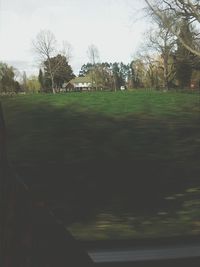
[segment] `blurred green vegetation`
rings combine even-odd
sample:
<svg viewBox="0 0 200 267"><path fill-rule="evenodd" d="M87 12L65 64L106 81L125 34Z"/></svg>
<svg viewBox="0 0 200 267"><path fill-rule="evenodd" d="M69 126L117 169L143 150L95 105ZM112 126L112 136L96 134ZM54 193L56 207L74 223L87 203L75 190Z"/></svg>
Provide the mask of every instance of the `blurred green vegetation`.
<svg viewBox="0 0 200 267"><path fill-rule="evenodd" d="M96 216L94 220L87 223L75 223L69 228L75 237L81 240L94 240L117 239L159 238L162 237L195 235L195 236L200 234L200 188L192 188L187 190L182 194L177 194L167 198L169 201L173 201L175 205L178 198L182 198L182 204L180 208L174 212L170 212L170 210L162 212L163 211L158 212L152 216L139 216L129 213L119 215L121 216L112 215L112 213L101 213Z"/></svg>
<svg viewBox="0 0 200 267"><path fill-rule="evenodd" d="M60 94L54 95L49 94L43 95L38 94L8 97L2 98L3 105L6 119L8 134L8 154L10 159L14 162L32 163L43 160L55 161L61 159L65 161L78 161L93 158L95 154L101 154L105 157L117 158L119 154L129 158L133 157L150 158L168 158L192 164L195 159L195 151L198 155L199 141L199 123L200 115L199 94L167 93L152 91L134 92L121 92L113 93L109 92ZM193 157L192 161L187 157Z"/></svg>
<svg viewBox="0 0 200 267"><path fill-rule="evenodd" d="M37 194L46 200L66 223L77 237L86 239L123 238L165 236L181 234L199 234L200 221L199 206L200 140L200 99L197 93L185 93L149 91L135 91L131 92L99 92L83 93L18 95L10 97L1 97L5 115L7 130L7 142L8 158L22 178L28 183L38 187L41 192Z"/></svg>

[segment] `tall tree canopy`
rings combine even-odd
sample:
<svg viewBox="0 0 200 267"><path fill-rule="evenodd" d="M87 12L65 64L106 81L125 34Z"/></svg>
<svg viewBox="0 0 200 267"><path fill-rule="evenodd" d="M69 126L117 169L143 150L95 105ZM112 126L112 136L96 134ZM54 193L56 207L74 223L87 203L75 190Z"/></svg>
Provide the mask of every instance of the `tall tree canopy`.
<svg viewBox="0 0 200 267"><path fill-rule="evenodd" d="M5 93L16 92L20 91L20 87L19 83L15 80L15 75L14 68L12 66L8 66L8 65L4 63L0 63L0 93Z"/></svg>
<svg viewBox="0 0 200 267"><path fill-rule="evenodd" d="M60 54L58 54L58 55L49 59L44 62L44 77L46 81L46 84L52 86L51 82L52 84L51 76L53 73L54 81L54 88L57 89L61 88L64 82L67 82L74 78L75 76L73 73L73 71L70 65L69 65L66 57ZM49 65L50 66L52 67L50 69Z"/></svg>
<svg viewBox="0 0 200 267"><path fill-rule="evenodd" d="M63 64L64 65L66 61L68 61L71 56L71 47L69 50L69 45L67 45L67 42L63 42L63 47L62 51L59 51L57 41L54 34L51 31L47 30L41 30L37 35L34 41L33 40L33 45L35 53L38 55L40 61L44 66L46 69L47 74L47 78L51 81L47 83L51 85L51 89L54 94L55 92L55 87L57 86L58 82L58 77L55 76L58 75L58 70L63 68Z"/></svg>
<svg viewBox="0 0 200 267"><path fill-rule="evenodd" d="M148 47L150 51L158 53L158 56L160 56L162 60L162 61L159 67L163 70L163 88L165 88L165 90L168 90L170 86L171 82L174 77L174 73L173 62L172 58L176 47L176 41L175 39L168 29L162 27L162 24L158 23L157 28L159 29L150 32L149 36L147 43L147 47Z"/></svg>
<svg viewBox="0 0 200 267"><path fill-rule="evenodd" d="M149 10L154 19L158 20L163 23L163 27L167 28L170 32L176 36L185 48L195 55L200 56L200 41L199 37L200 31L200 5L199 0L145 0ZM192 43L188 42L188 35L181 35L182 22L183 20L187 21L188 25L193 28L195 35L194 41Z"/></svg>
<svg viewBox="0 0 200 267"><path fill-rule="evenodd" d="M192 74L194 56L195 55L185 48L185 47L179 39L177 41L177 50L175 54L176 60L176 65L175 63L176 71L176 77L178 81L181 88L189 88L190 86ZM180 35L182 37L187 36L187 40L189 44L193 42L193 34L190 29L189 25L186 19L184 19L182 23L182 25Z"/></svg>
<svg viewBox="0 0 200 267"><path fill-rule="evenodd" d="M52 65L51 64L51 58L56 55L55 54L57 50L57 43L56 39L54 35L51 31L43 30L37 34L37 35L33 43L35 53L38 55L39 59L42 63L47 61L51 83L52 92L55 93L54 82L54 70Z"/></svg>

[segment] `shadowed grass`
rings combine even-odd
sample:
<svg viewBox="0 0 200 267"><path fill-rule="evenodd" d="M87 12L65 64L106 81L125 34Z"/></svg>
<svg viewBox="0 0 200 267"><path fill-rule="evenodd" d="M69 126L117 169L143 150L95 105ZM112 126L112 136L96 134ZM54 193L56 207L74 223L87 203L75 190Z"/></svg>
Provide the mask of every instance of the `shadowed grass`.
<svg viewBox="0 0 200 267"><path fill-rule="evenodd" d="M126 218L122 226L113 224L113 231L110 227L103 228L105 236L109 236L108 230L114 233L121 227L124 237L128 234L137 236L142 231L147 236L150 231L155 234L156 229L148 226L146 231L138 229L129 225L129 218L134 215L142 220L146 216L153 218L159 212L173 213L177 210L182 209L183 200L174 202L173 206L166 198L174 194L184 192L187 188L199 186L200 132L199 96L195 94L151 92L139 92L76 93L53 95L28 95L2 98L8 133L8 157L26 182L40 189L38 195L47 200L67 223L89 220L102 213L111 214L120 218ZM180 227L176 226L170 228L173 235ZM162 232L158 226L158 234Z"/></svg>

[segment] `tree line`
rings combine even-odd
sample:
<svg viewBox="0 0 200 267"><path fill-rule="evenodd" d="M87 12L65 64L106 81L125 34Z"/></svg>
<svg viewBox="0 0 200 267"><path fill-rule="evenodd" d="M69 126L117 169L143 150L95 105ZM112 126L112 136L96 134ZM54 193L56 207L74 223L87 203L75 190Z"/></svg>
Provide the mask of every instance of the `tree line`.
<svg viewBox="0 0 200 267"><path fill-rule="evenodd" d="M96 90L107 90L118 91L122 86L125 88L151 88L168 90L175 88L185 89L194 88L199 88L200 82L200 6L199 1L195 0L185 1L187 0L145 0L146 5L145 11L152 23L153 27L145 35L146 37L137 54L131 62L127 64L120 62L101 62L98 49L95 45L90 45L87 52L88 56L88 63L83 64L79 72L78 76L86 76L90 78L92 86ZM38 91L55 93L61 89L63 84L68 82L75 77L71 65L69 64L71 56L71 46L65 41L60 49L54 34L50 31L40 31L33 41L33 49L40 63L40 68L38 77L34 76L27 78L26 73L22 73L20 82L16 77L18 72L13 68L4 63L0 63L0 93L27 91L32 92Z"/></svg>
<svg viewBox="0 0 200 267"><path fill-rule="evenodd" d="M169 89L171 87L187 88L194 87L199 88L200 74L200 7L199 0L167 0L163 1L159 0L145 0L146 4L145 10L147 14L151 19L158 31L150 35L149 42L150 47L157 51L160 56L162 64L160 69L163 69L163 84L165 89ZM153 68L158 70L158 62L157 64L157 68ZM148 64L152 67L152 63Z"/></svg>

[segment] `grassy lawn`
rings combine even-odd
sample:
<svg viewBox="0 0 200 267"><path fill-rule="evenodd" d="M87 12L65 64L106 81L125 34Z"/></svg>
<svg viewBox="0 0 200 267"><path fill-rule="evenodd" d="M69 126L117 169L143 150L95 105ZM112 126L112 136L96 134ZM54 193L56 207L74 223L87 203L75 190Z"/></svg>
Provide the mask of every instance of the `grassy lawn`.
<svg viewBox="0 0 200 267"><path fill-rule="evenodd" d="M8 135L8 156L10 161L24 180L32 186L39 188L38 197L45 198L78 238L91 239L149 237L183 234L199 234L200 228L200 184L199 180L200 168L200 99L198 94L146 91L135 91L133 92L119 92L75 93L51 95L28 95L9 97L2 97Z"/></svg>

